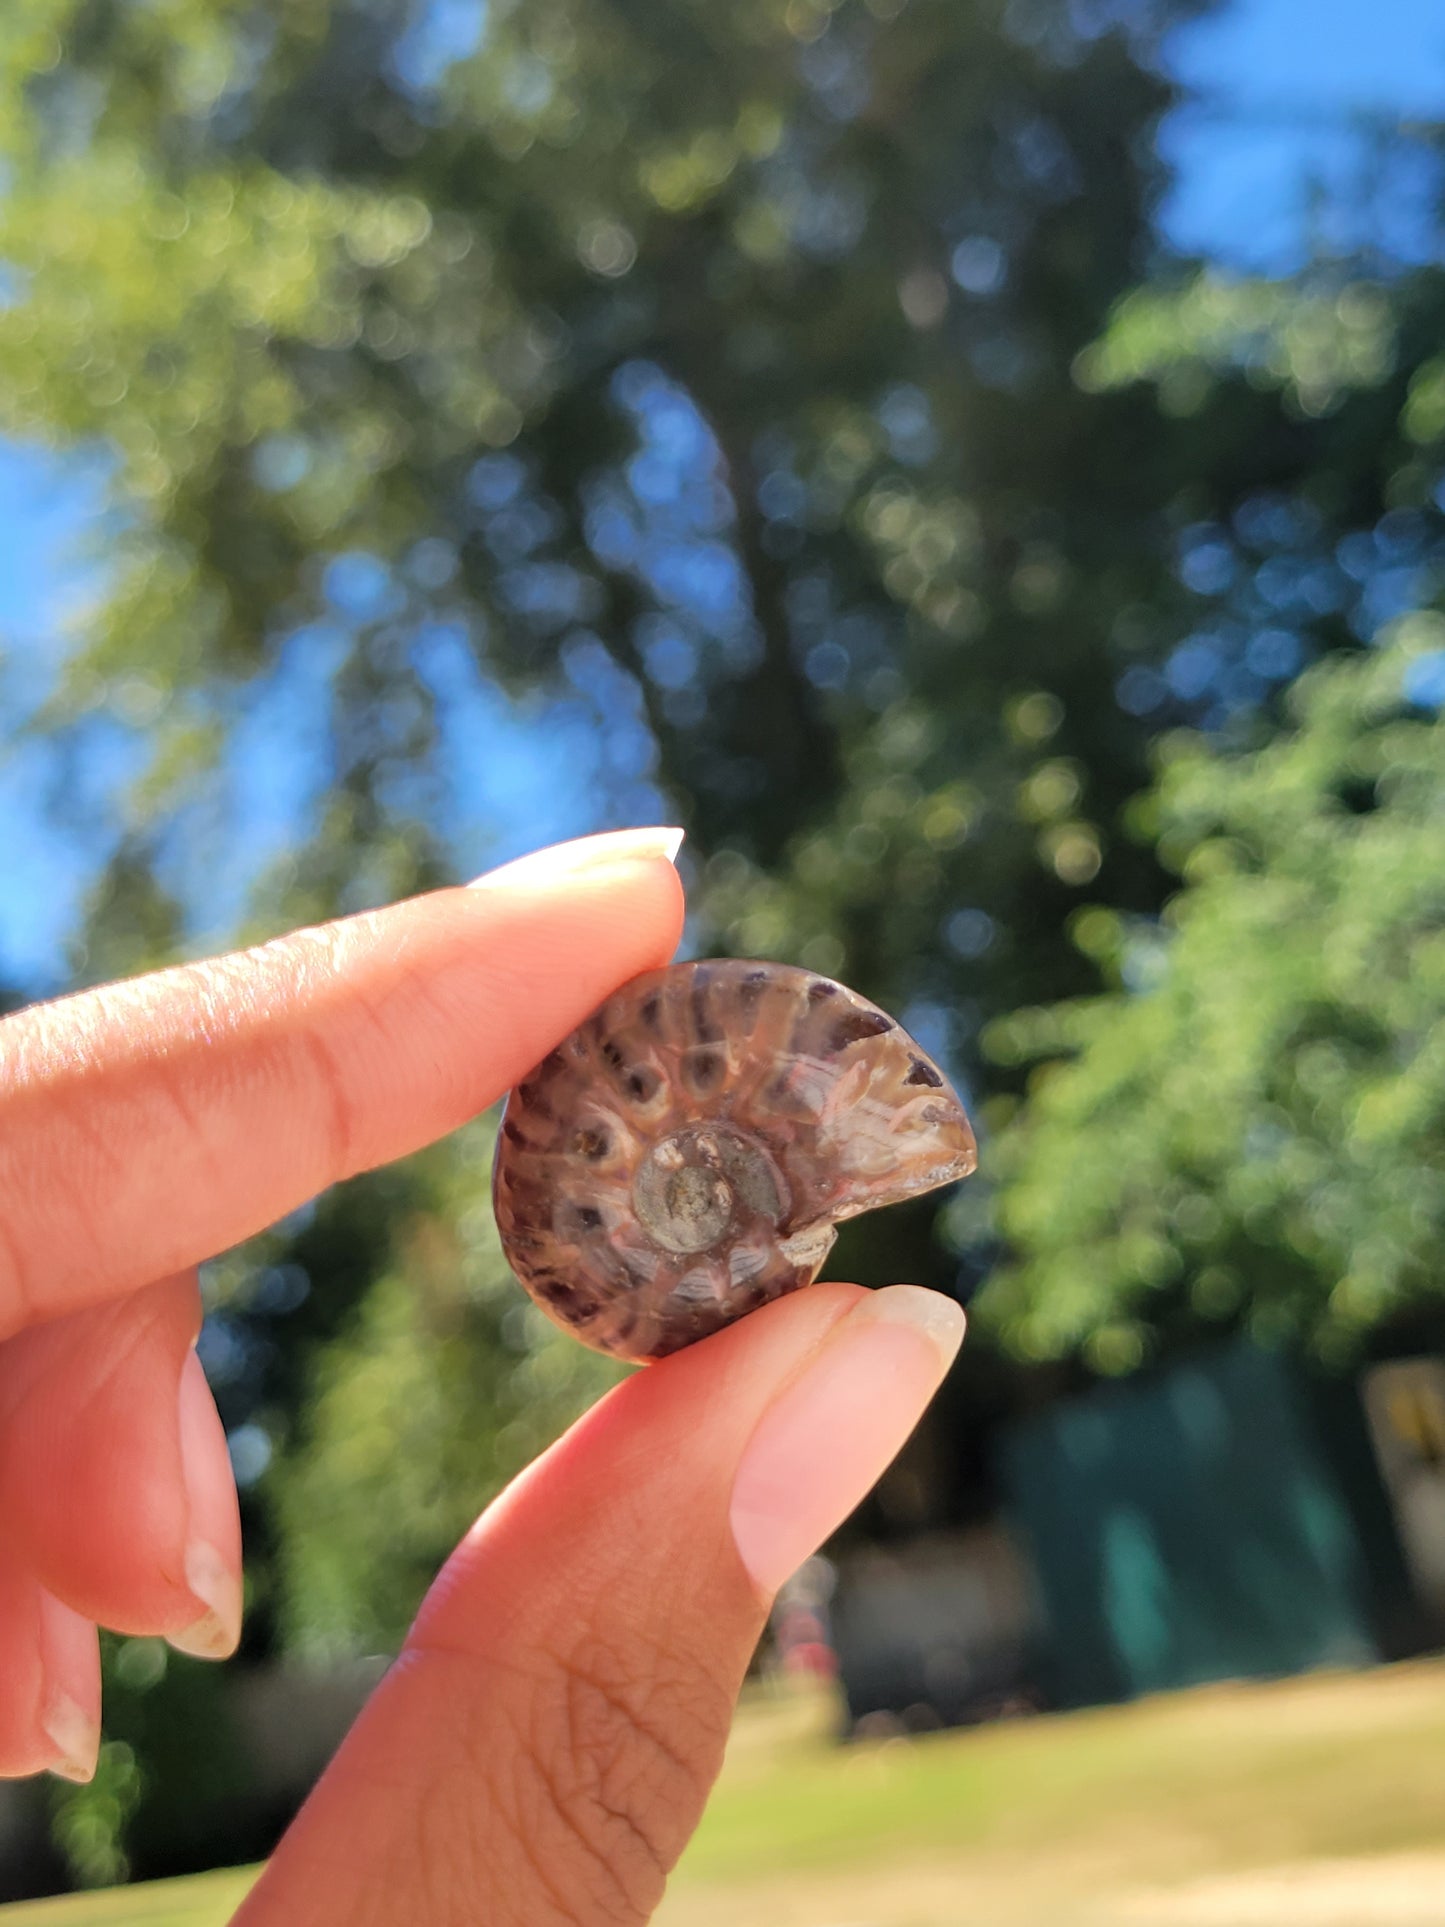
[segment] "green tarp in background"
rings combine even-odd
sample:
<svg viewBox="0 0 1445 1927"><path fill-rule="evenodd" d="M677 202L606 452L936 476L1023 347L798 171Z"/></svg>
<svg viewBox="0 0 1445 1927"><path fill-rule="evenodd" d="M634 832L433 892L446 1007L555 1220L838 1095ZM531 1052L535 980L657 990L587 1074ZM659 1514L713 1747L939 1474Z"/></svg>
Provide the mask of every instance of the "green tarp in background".
<svg viewBox="0 0 1445 1927"><path fill-rule="evenodd" d="M1058 1407L1010 1429L1003 1440L999 1467L1011 1517L1033 1556L1038 1579L1050 1692L1059 1705L1091 1704L1227 1677L1280 1675L1319 1666L1365 1664L1419 1645L1405 1571L1355 1389L1346 1382L1314 1380L1289 1358L1242 1344Z"/></svg>

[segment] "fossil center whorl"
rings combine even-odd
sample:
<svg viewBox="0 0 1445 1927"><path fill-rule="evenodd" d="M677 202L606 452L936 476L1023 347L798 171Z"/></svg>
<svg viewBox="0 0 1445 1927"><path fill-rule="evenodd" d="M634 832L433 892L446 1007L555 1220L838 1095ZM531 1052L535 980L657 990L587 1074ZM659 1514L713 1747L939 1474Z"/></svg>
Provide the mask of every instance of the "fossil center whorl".
<svg viewBox="0 0 1445 1927"><path fill-rule="evenodd" d="M725 1236L740 1215L757 1214L777 1225L787 1209L787 1190L781 1172L761 1144L732 1126L700 1122L674 1130L654 1143L640 1162L631 1196L638 1219L651 1237L666 1250L685 1254L706 1250Z"/></svg>

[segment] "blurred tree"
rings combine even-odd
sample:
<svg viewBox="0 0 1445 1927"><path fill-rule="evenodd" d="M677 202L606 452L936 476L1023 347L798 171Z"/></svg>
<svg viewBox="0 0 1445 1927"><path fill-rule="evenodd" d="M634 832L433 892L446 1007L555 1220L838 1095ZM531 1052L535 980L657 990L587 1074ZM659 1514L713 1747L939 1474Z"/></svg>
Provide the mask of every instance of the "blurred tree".
<svg viewBox="0 0 1445 1927"><path fill-rule="evenodd" d="M975 1042L989 1018L1093 987L1097 964L1065 934L1081 899L1149 918L1171 887L1148 842L1124 833L1161 727L1252 728L1305 658L1371 635L1439 543L1430 447L1398 427L1406 401L1428 431L1441 285L1341 263L1305 289L1157 283L1155 124L1172 99L1158 47L1199 0L750 0L725 8L694 0L10 0L0 24L0 428L111 452L115 514L96 535L103 581L35 721L65 758L97 751L125 777L99 814L114 851L75 970L90 977L427 887L485 859L470 778L498 743L476 725L478 691L540 691L559 730L594 732L599 822L679 814L689 827L697 945L801 959L890 1004L971 1082L1020 1088ZM480 1168L448 1148L339 1192L210 1272L206 1352L248 1495L255 1651L286 1621L305 1639L369 1641L392 1632L454 1526L586 1390L492 1295L484 1234L458 1234ZM931 1207L850 1233L839 1269L951 1282ZM458 1243L440 1301L419 1288L432 1236ZM407 1508L363 1502L384 1481L436 1475ZM360 1409L401 1444L389 1458L357 1442ZM280 1586L269 1556L278 1529L292 1550Z"/></svg>
<svg viewBox="0 0 1445 1927"><path fill-rule="evenodd" d="M0 315L5 420L16 430L110 441L124 514L103 536L111 583L49 711L54 723L104 710L145 744L133 811L162 868L228 833L216 786L247 690L303 655L321 660L331 784L299 838L309 855L274 913L359 902L421 882L447 865L436 691L457 651L515 679L560 679L600 712L617 780L599 808L631 813L655 758L714 871L702 902L708 931L732 943L808 951L896 998L957 988L959 952L990 1002L999 976L1078 974L1066 950L1033 942L1105 863L1121 896L1152 896L1152 867L1108 828L1142 774L1143 729L1111 699L1120 664L1158 638L1116 635L1120 608L1149 606L1162 635L1182 594L1157 512L1178 485L1147 400L1079 386L1072 364L1149 260L1152 126L1171 94L1150 67L1160 34L1191 6L955 8L938 0L833 7L769 0L724 14L686 4L235 6L24 0L5 26L3 134L12 177L0 237L17 295ZM942 939L964 866L982 915ZM784 909L758 881L782 870L800 885ZM882 880L904 900L879 921Z"/></svg>
<svg viewBox="0 0 1445 1927"><path fill-rule="evenodd" d="M492 1131L481 1124L468 1128L428 1160L429 1197L403 1221L391 1265L371 1288L352 1326L319 1357L306 1440L278 1483L278 1525L285 1545L283 1623L290 1649L308 1658L390 1650L398 1643L435 1568L506 1479L550 1442L558 1428L622 1375L622 1368L581 1347L548 1323L520 1293L503 1257L488 1200L475 1179L491 1160Z"/></svg>
<svg viewBox="0 0 1445 1927"><path fill-rule="evenodd" d="M1425 612L1399 620L1389 646L1367 659L1316 666L1292 696L1293 726L1262 751L1231 758L1186 737L1163 744L1164 768L1154 799L1164 853L1185 879L1161 926L1093 907L1078 914L1075 933L1121 986L1103 999L1017 1012L992 1026L987 1045L1004 1063L1034 1062L1027 1104L995 1140L999 1227L1012 1256L981 1301L1013 1350L1034 1360L1081 1353L1093 1371L1126 1373L1160 1348L1240 1325L1260 1340L1305 1339L1333 1362L1357 1357L1375 1333L1426 1305L1441 1330L1440 1254L1445 1240L1445 872L1439 859L1445 808L1445 618Z"/></svg>

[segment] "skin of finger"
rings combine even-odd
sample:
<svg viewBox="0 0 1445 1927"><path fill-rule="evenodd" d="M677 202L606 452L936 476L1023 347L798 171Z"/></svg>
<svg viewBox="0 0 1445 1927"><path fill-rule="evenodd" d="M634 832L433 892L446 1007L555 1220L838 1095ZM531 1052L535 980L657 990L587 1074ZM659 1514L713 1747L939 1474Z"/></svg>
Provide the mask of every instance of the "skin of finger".
<svg viewBox="0 0 1445 1927"><path fill-rule="evenodd" d="M50 1719L46 1734L51 1741L62 1735L72 1752L60 1761L46 1761L68 1779L85 1780L93 1775L100 1740L102 1688L101 1659L96 1625L44 1590L40 1602L40 1641L43 1677L42 1711Z"/></svg>
<svg viewBox="0 0 1445 1927"><path fill-rule="evenodd" d="M0 1533L8 1549L49 1591L92 1620L124 1633L167 1633L190 1625L203 1609L184 1583L184 1553L192 1512L181 1460L178 1388L200 1325L200 1301L194 1272L146 1286L123 1301L38 1325L0 1345ZM218 1445L227 1489L206 1520L239 1560L233 1493L223 1434Z"/></svg>
<svg viewBox="0 0 1445 1927"><path fill-rule="evenodd" d="M454 888L280 939L259 949L114 985L20 1012L0 1024L0 1327L0 1336L123 1294L201 1262L304 1203L332 1182L406 1154L459 1126L503 1093L623 981L670 958L682 928L682 889L674 866L660 857L471 890Z"/></svg>
<svg viewBox="0 0 1445 1927"><path fill-rule="evenodd" d="M761 1415L863 1295L854 1286L827 1284L778 1302L619 1386L502 1495L463 1542L429 1595L398 1664L384 1680L237 1918L238 1927L313 1927L340 1918L369 1927L445 1927L484 1918L495 1927L557 1927L582 1920L632 1927L651 1916L668 1873L694 1828L719 1765L737 1693L768 1608L742 1567L727 1523L733 1473Z"/></svg>
<svg viewBox="0 0 1445 1927"><path fill-rule="evenodd" d="M224 1624L218 1625L214 1615L198 1629L206 1635L201 1646L187 1645L184 1650L209 1658L228 1657L238 1634L242 1548L238 1500L226 1434L198 1356L192 1351L182 1365L179 1405L180 1448L187 1507L189 1545L199 1555L213 1589L219 1587L231 1597L235 1609L223 1613ZM214 1597L205 1603L216 1609L221 1603Z"/></svg>
<svg viewBox="0 0 1445 1927"><path fill-rule="evenodd" d="M56 1691L66 1694L87 1721L99 1724L100 1676L98 1645L94 1627L53 1600L27 1570L10 1556L8 1548L0 1548L0 1777L20 1777L46 1770L56 1764L57 1744L41 1723Z"/></svg>

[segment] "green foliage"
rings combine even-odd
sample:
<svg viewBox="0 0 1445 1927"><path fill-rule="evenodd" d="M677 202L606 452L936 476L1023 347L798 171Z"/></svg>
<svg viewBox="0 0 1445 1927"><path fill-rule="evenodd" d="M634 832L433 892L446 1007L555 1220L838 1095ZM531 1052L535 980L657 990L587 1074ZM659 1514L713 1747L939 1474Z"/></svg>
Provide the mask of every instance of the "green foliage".
<svg viewBox="0 0 1445 1927"><path fill-rule="evenodd" d="M131 1868L123 1843L125 1831L141 1798L140 1776L133 1749L123 1741L107 1740L101 1747L94 1777L88 1785L62 1786L52 1796L52 1836L78 1886L95 1888L116 1885L127 1877Z"/></svg>
<svg viewBox="0 0 1445 1927"><path fill-rule="evenodd" d="M101 1636L105 1687L105 1734L95 1778L86 1786L55 1784L49 1794L52 1838L77 1886L105 1886L160 1866L202 1867L214 1863L212 1844L219 1833L254 1854L264 1850L270 1836L240 1816L251 1794L232 1719L226 1675L213 1666L177 1656L161 1638Z"/></svg>
<svg viewBox="0 0 1445 1927"><path fill-rule="evenodd" d="M1021 1011L994 1024L987 1045L1002 1063L1034 1063L1026 1106L994 1142L991 1163L1002 1179L996 1221L1012 1255L983 1300L1011 1346L1028 1358L1079 1352L1101 1372L1130 1370L1157 1342L1236 1320L1265 1340L1297 1334L1334 1359L1351 1354L1377 1326L1438 1295L1445 1224L1445 873L1439 860L1445 808L1445 714L1409 700L1445 662L1445 619L1424 613L1402 620L1381 652L1312 670L1292 698L1293 726L1259 753L1231 759L1189 739L1167 743L1156 801L1162 848L1185 879L1161 926L1140 926L1101 910L1081 914L1075 936L1131 987L1089 1003Z"/></svg>
<svg viewBox="0 0 1445 1927"><path fill-rule="evenodd" d="M392 1265L377 1278L346 1328L317 1358L299 1439L271 1476L284 1577L283 1622L290 1647L315 1658L394 1649L436 1570L486 1502L621 1372L550 1326L522 1295L502 1255L482 1180L490 1167L493 1131L479 1126L468 1129L429 1160L439 1175L429 1208L404 1222Z"/></svg>
<svg viewBox="0 0 1445 1927"><path fill-rule="evenodd" d="M1139 744L1093 710L1117 669L1109 623L1118 594L1174 601L1165 551L1127 561L1093 514L1103 462L1126 515L1153 511L1161 479L1107 455L1117 401L1080 390L1069 369L1134 274L1154 172L1129 144L1166 97L1149 66L1155 27L1074 35L1061 7L1005 23L996 8L764 0L720 12L682 0L489 9L476 50L416 74L422 11L403 4L130 7L100 0L24 0L0 41L0 118L15 178L0 211L0 255L17 270L22 298L0 311L0 409L9 428L59 441L101 437L117 456L116 519L101 536L111 583L85 623L50 718L138 717L147 766L129 809L140 834L224 838L217 772L240 699L312 619L347 631L328 695L337 790L347 799L325 884L341 907L419 880L439 826L415 779L437 769L433 705L408 646L426 620L453 622L490 673L530 683L574 676L587 649L604 648L635 695L698 848L809 879L809 834L842 839L858 811L850 770L896 759L914 702L950 718L910 769L922 808L890 792L870 805L858 848L881 846L921 898L960 890L966 836L988 831L981 877L1002 911L1051 916L1112 852L1108 821L1143 770ZM598 529L608 504L654 547L670 533L632 483L640 426L618 374L643 368L697 414L714 507L670 524L677 546L730 551L741 585L725 617L701 615ZM997 727L1002 708L1045 688L1096 779L1078 817L1047 833L958 811L958 767L999 796L1030 779L1034 751ZM875 906L867 891L785 924L779 946L842 948L879 989L918 990L910 957L940 948L935 915L875 957L861 943ZM341 625L324 589L328 559L360 550L388 567L385 611ZM478 506L474 462L503 448L521 460L524 538ZM697 659L689 688L653 669L659 622ZM329 830L334 800L297 838L305 862ZM707 919L720 941L734 941L733 890ZM1112 858L1127 895L1141 866L1127 845ZM1100 719L1117 755L1090 753Z"/></svg>
<svg viewBox="0 0 1445 1927"><path fill-rule="evenodd" d="M1328 413L1351 389L1378 387L1393 370L1396 320L1386 290L1363 280L1321 276L1322 286L1269 280L1233 281L1203 272L1176 290L1141 287L1119 303L1103 336L1082 351L1075 365L1076 378L1085 389L1102 390L1144 380L1158 381L1171 414L1192 412L1208 398L1211 374L1242 372L1263 385L1283 391L1302 416ZM1418 406L1428 413L1428 396Z"/></svg>

